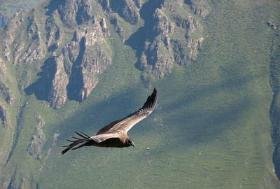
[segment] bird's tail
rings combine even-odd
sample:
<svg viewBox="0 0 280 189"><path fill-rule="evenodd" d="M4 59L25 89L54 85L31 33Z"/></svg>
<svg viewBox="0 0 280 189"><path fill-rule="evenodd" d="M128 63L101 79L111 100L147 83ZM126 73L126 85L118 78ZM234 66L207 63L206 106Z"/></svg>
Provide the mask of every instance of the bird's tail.
<svg viewBox="0 0 280 189"><path fill-rule="evenodd" d="M66 140L70 142L70 144L69 145L61 146L66 148L60 153L64 154L68 151L71 150L75 150L86 145L90 142L94 140L91 140L90 136L89 136L86 134L82 132L74 132L79 136L77 137L73 136L71 140L70 139Z"/></svg>

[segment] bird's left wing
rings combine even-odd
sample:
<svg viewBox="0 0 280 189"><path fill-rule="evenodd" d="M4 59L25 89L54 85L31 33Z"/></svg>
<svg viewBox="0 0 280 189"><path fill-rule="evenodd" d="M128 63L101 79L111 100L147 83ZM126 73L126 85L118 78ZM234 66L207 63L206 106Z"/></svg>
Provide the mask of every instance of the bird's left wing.
<svg viewBox="0 0 280 189"><path fill-rule="evenodd" d="M133 126L144 119L151 114L154 110L156 105L157 99L157 91L158 90L154 89L152 94L149 96L144 104L140 109L124 118L120 120L115 121L106 126L100 130L97 134L101 134L103 133L120 131L125 133L129 131Z"/></svg>

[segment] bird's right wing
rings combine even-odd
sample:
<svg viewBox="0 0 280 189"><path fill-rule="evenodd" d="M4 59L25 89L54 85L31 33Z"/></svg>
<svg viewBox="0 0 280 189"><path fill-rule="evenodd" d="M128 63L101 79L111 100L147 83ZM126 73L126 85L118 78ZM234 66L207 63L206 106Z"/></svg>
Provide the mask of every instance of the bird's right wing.
<svg viewBox="0 0 280 189"><path fill-rule="evenodd" d="M157 91L158 90L154 89L152 94L149 96L144 104L140 109L133 113L120 120L115 121L111 123L103 128L99 130L97 134L110 133L119 131L127 133L125 132L127 132L136 124L144 119L154 111L156 105L157 99Z"/></svg>

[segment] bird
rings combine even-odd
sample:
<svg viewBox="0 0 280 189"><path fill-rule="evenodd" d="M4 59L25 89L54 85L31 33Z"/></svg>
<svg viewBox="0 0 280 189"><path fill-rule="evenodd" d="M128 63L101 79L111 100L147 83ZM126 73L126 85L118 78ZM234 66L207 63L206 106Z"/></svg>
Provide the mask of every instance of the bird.
<svg viewBox="0 0 280 189"><path fill-rule="evenodd" d="M135 146L134 142L131 139L128 135L128 131L135 125L141 121L149 116L154 110L156 106L158 97L156 88L155 87L152 93L148 98L142 107L136 111L121 119L113 121L99 130L95 135L91 136L83 132L75 132L76 136L74 136L69 140L70 144L62 146L62 147L66 148L60 153L64 154L70 150L75 150L85 146L108 147L114 147L119 148Z"/></svg>

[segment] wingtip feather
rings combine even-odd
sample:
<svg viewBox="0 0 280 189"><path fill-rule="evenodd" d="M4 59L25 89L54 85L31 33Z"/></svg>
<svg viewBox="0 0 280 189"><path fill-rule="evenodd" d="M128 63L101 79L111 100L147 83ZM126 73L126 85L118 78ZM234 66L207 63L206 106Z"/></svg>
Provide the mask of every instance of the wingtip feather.
<svg viewBox="0 0 280 189"><path fill-rule="evenodd" d="M157 90L155 87L151 95L149 96L148 97L145 103L142 108L143 109L149 108L153 108L155 106L157 99Z"/></svg>

